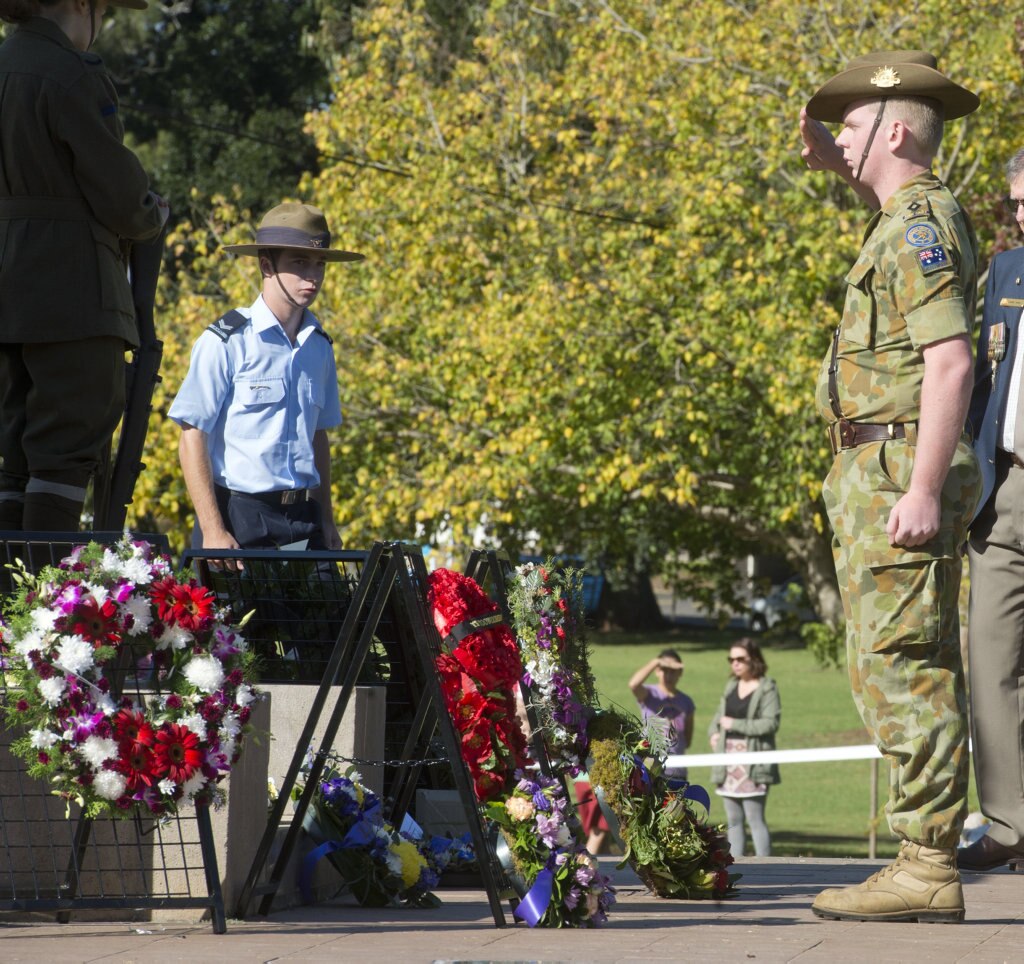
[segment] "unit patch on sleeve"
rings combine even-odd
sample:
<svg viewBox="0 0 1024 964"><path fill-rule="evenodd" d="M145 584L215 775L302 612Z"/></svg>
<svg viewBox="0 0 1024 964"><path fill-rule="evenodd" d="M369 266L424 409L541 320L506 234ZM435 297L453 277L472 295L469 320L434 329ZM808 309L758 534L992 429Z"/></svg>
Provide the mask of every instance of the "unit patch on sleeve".
<svg viewBox="0 0 1024 964"><path fill-rule="evenodd" d="M945 245L940 244L930 247L921 249L917 254L921 265L922 271L926 274L950 266L950 262L944 246Z"/></svg>
<svg viewBox="0 0 1024 964"><path fill-rule="evenodd" d="M922 247L934 244L937 240L937 233L931 225L927 224L917 224L907 229L905 236L907 242L916 247Z"/></svg>

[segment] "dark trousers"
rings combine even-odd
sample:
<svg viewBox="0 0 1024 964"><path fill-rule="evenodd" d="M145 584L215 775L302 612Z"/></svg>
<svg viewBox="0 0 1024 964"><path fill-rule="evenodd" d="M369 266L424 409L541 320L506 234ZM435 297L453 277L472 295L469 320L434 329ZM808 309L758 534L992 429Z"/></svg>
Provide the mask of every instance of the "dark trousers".
<svg viewBox="0 0 1024 964"><path fill-rule="evenodd" d="M320 550L327 548L323 535L320 505L314 499L288 505L274 504L250 495L233 492L220 486L215 486L215 493L220 511L226 527L243 549L275 548L308 539L307 549ZM197 522L192 535L192 548L202 548L202 535Z"/></svg>

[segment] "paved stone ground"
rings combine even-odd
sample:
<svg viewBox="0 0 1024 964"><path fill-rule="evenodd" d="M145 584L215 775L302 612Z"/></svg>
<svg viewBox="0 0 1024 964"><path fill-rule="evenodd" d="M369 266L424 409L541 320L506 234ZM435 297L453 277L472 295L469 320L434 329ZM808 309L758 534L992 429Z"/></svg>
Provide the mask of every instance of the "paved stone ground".
<svg viewBox="0 0 1024 964"><path fill-rule="evenodd" d="M814 918L809 905L820 888L859 882L884 862L822 859L747 858L735 866L743 875L739 897L722 903L665 901L653 898L628 870L614 872L620 899L607 926L598 930L530 930L521 924L496 928L483 892L442 890L443 907L435 910L397 911L366 910L345 901L293 909L262 918L228 922L227 934L215 936L208 924L100 923L5 922L0 913L0 961L93 962L393 962L569 961L578 962L656 961L731 962L930 962L1019 962L1024 960L1024 874L1000 870L986 875L965 875L967 921L959 925L828 922ZM604 859L606 873L614 862Z"/></svg>

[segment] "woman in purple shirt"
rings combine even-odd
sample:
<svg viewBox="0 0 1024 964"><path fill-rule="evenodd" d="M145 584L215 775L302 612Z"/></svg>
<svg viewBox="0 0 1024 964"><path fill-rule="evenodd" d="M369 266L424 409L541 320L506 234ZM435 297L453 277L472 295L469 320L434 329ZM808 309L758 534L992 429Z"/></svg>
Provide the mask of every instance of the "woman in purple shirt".
<svg viewBox="0 0 1024 964"><path fill-rule="evenodd" d="M635 672L629 681L629 686L640 707L644 720L655 717L662 721L667 731L669 754L674 755L684 754L691 742L694 724L695 704L689 696L676 688L685 668L676 650L666 649ZM666 768L665 774L671 780L681 782L687 780L687 770L683 768ZM656 673L657 685L645 684L652 671Z"/></svg>

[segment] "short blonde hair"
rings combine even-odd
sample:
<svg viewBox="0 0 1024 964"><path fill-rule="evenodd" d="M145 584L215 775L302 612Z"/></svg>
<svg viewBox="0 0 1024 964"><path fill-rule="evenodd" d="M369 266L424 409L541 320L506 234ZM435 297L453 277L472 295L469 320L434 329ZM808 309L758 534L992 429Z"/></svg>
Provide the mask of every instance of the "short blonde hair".
<svg viewBox="0 0 1024 964"><path fill-rule="evenodd" d="M918 146L931 158L936 155L941 144L943 134L944 110L940 102L931 98L917 97L892 97L887 99L885 115L888 120L898 119L904 122L913 135Z"/></svg>

